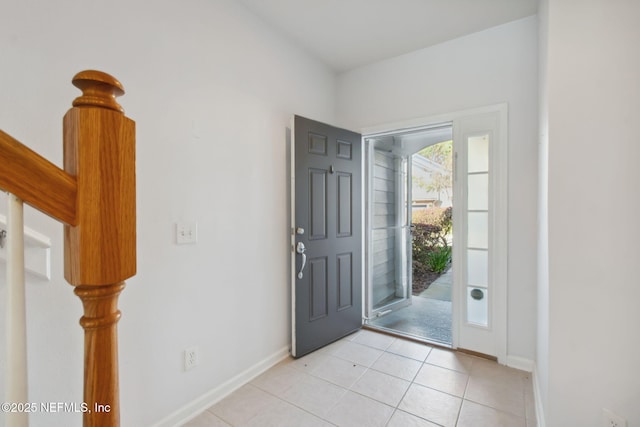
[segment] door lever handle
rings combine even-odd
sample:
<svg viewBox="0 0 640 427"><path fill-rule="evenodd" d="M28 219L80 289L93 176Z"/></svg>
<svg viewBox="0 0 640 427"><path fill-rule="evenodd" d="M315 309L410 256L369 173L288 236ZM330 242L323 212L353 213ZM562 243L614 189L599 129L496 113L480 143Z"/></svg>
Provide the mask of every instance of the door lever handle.
<svg viewBox="0 0 640 427"><path fill-rule="evenodd" d="M301 279L303 278L303 271L305 267L306 263L306 253L305 255L306 248L302 242L298 242L296 247L296 251L297 253L302 255L302 264L300 270L297 275L298 278Z"/></svg>
<svg viewBox="0 0 640 427"><path fill-rule="evenodd" d="M303 272L306 262L306 254L302 253L302 265L300 270L298 273L297 277L300 279L304 278L303 277Z"/></svg>

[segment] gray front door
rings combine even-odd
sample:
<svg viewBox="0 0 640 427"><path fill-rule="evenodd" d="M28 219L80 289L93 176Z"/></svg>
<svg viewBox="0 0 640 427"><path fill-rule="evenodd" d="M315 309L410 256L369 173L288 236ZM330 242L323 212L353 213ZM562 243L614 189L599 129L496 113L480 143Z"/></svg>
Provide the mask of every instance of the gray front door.
<svg viewBox="0 0 640 427"><path fill-rule="evenodd" d="M292 231L293 271L292 278L292 356L299 357L324 346L362 327L362 212L361 135L347 130L337 128L295 115L292 133L294 137L292 145L294 162L292 182L293 189Z"/></svg>

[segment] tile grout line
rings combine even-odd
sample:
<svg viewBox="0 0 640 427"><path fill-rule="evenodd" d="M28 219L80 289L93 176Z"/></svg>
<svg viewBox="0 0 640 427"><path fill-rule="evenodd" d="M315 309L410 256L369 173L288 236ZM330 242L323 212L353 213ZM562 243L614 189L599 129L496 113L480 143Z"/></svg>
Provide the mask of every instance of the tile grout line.
<svg viewBox="0 0 640 427"><path fill-rule="evenodd" d="M441 426L441 424L435 422L427 419L415 414L401 410L399 407L402 402L403 401L412 385L417 384L415 385L426 387L420 384L415 383L415 378L416 379L421 370L427 362L426 361L431 353L434 347L428 346L430 347L429 351L422 362L420 367L414 375L401 399L400 399L393 412L392 417L397 411L401 411L428 422L434 424ZM390 418L386 425L390 422L391 418Z"/></svg>
<svg viewBox="0 0 640 427"><path fill-rule="evenodd" d="M347 388L321 377L314 375L312 371L307 374L318 379L345 389L343 396L348 392L351 392L358 395L394 409L390 416L385 425L389 423L395 412L399 410L399 406L409 389L414 383L416 377L433 349L433 347L425 344L425 346L430 348L423 361L418 360L388 351L388 350L398 339L396 339L384 349L382 349L356 341L355 338L352 340L347 340L347 341L380 351L382 353L368 366L360 365L352 361L330 353L326 353L326 357L334 357L338 359L346 361L365 368L362 374ZM408 381L409 385L404 393L395 406L392 406L387 403L381 401L353 390L353 386L370 370L396 378L405 381L404 379L388 373L376 370L372 367L385 353L406 358L410 360L415 360L421 363L420 367L413 376L412 380ZM336 407L339 402L337 402L326 412L329 413L334 408ZM330 421L323 417L318 417L330 423ZM419 418L425 419L414 414L410 414ZM284 401L297 407L297 406L285 400ZM317 415L311 414L317 417ZM428 420L424 419L427 421L432 422ZM440 390L432 389L438 391Z"/></svg>
<svg viewBox="0 0 640 427"><path fill-rule="evenodd" d="M467 376L467 380L465 386L464 392L462 397L462 401L456 418L455 426L457 426L460 420L460 416L462 412L462 408L465 402L469 384L471 380L471 372L475 361L472 361L471 367L469 369L469 373Z"/></svg>
<svg viewBox="0 0 640 427"><path fill-rule="evenodd" d="M308 410L297 405L297 404L275 394L256 385L250 383L247 385L251 385L261 391L277 399L282 402L292 406L312 416L328 423L336 427L336 425L322 416L313 413ZM236 427L232 424L223 419L223 421L227 422L231 427ZM341 394L341 399L348 390L346 390L345 388L345 393ZM333 409L337 403L336 403L329 409ZM222 419L220 416L214 413L218 418ZM325 380L323 381L333 384ZM321 379L317 377L313 378ZM287 390L291 388L290 386ZM251 418L252 420L255 416Z"/></svg>
<svg viewBox="0 0 640 427"><path fill-rule="evenodd" d="M497 412L516 417L528 422L527 413L526 378L520 378L521 387L519 392L524 408L524 417L510 411L505 411L473 400L468 398L469 386L471 382L472 373L476 360L472 356L470 367L463 372L448 366L441 366L427 361L433 354L434 347L427 344L422 344L429 348L423 360L409 357L403 354L396 353L390 350L394 343L401 341L407 341L400 338L396 338L383 348L357 341L358 336L344 342L348 342L381 352L369 364L363 365L335 354L324 352L320 354L324 357L337 359L365 369L346 387L312 373L316 367L308 371L300 367L293 365L289 368L339 388L342 392L336 402L324 411L322 417L290 401L271 392L252 382L246 384L286 404L327 423L335 426L335 424L326 418L337 406L349 392L392 409L389 416L383 424L387 426L399 410L423 420L439 425L435 422L418 415L399 409L408 392L414 385L422 387L460 399L461 403L457 411L455 425L459 424L464 402L469 402ZM369 371L388 376L408 383L407 388L394 406L374 398L352 389ZM452 372L465 374L467 377L462 396L458 396L427 385L419 384L416 380L421 371L426 366L432 366ZM410 380L377 369L373 367L385 355L403 358L420 363L418 368ZM234 425L216 413L209 411L216 417L232 426ZM295 383L285 388L284 392L292 388ZM321 360L317 362L319 367L325 360ZM442 349L448 352L457 353L453 350ZM251 419L256 418L255 414Z"/></svg>

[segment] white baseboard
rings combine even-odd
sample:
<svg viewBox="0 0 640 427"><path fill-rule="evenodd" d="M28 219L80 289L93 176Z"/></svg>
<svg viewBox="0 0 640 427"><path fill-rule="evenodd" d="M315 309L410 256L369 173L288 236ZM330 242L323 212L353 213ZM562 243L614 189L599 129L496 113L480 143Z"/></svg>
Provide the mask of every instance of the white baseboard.
<svg viewBox="0 0 640 427"><path fill-rule="evenodd" d="M529 359L517 356L513 356L507 355L506 366L528 372L532 373L535 365L534 361Z"/></svg>
<svg viewBox="0 0 640 427"><path fill-rule="evenodd" d="M152 427L179 427L197 416L208 408L233 392L284 359L289 356L289 347L287 346L259 362L222 384L189 403L185 405L157 423Z"/></svg>
<svg viewBox="0 0 640 427"><path fill-rule="evenodd" d="M540 387L538 370L534 362L534 367L532 376L534 396L536 415L537 423L537 427L546 427L544 408L542 401Z"/></svg>
<svg viewBox="0 0 640 427"><path fill-rule="evenodd" d="M539 379L536 363L532 360L516 356L507 356L507 366L531 373L534 396L537 427L546 427L544 412L544 408L542 404Z"/></svg>

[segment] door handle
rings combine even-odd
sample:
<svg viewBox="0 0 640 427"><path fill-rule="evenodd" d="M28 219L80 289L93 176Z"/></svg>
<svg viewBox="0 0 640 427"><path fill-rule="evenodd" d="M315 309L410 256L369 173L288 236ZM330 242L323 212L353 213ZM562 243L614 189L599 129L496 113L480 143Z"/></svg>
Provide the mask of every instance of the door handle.
<svg viewBox="0 0 640 427"><path fill-rule="evenodd" d="M298 242L296 247L296 251L297 253L302 255L302 264L300 270L297 275L298 278L301 279L303 278L303 271L305 267L306 263L306 253L305 255L306 248L302 242Z"/></svg>

